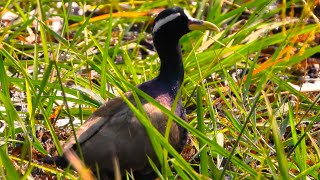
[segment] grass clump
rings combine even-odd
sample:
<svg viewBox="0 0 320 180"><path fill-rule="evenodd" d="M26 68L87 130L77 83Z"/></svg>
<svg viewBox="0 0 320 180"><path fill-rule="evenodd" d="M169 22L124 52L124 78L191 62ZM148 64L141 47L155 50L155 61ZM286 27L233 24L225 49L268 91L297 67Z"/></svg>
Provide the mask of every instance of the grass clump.
<svg viewBox="0 0 320 180"><path fill-rule="evenodd" d="M308 81L318 81L313 72L319 64L319 16L316 11L319 7L316 1L285 1L281 3L274 1L249 1L245 2L213 1L193 1L189 4L179 1L134 1L93 4L85 1L77 2L77 9L70 3L61 3L44 1L28 2L7 1L0 3L3 26L0 30L0 88L0 119L5 128L1 131L0 166L1 178L11 177L15 179L48 177L53 175L59 178L76 179L77 175L72 169L63 170L39 164L37 160L47 154L57 155L62 153L61 143L98 107L105 101L129 91L141 96L161 109L171 119L187 129L190 133L190 141L181 156L168 144L166 139L153 128L138 107L130 106L158 142L157 149L159 156L166 157L161 169L155 170L161 179L173 178L192 179L210 178L215 179L231 178L238 179L319 179L319 119L318 90L305 88ZM190 11L194 17L210 21L222 28L219 34L198 31L192 32L181 39L184 54L185 80L181 92L188 116L188 124L134 86L157 76L159 63L151 41L152 15L158 13L157 8L178 5ZM15 18L11 20L4 20L3 15L9 12L13 13ZM71 121L65 126L57 126L62 118Z"/></svg>

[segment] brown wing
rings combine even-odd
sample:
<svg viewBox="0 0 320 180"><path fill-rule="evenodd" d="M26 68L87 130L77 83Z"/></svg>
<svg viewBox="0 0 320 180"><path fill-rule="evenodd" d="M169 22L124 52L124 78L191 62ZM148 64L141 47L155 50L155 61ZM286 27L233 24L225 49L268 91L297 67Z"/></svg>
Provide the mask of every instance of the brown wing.
<svg viewBox="0 0 320 180"><path fill-rule="evenodd" d="M76 134L77 140L80 144L88 140L101 129L102 126L104 126L109 123L110 120L112 116L117 116L117 111L122 110L120 109L127 105L126 104L121 97L117 97L109 101L97 109L87 120L81 127L80 126L76 132ZM67 142L64 146L64 149L72 148L76 143L74 136L71 136ZM132 96L131 95L131 94L128 93L126 94L127 98Z"/></svg>
<svg viewBox="0 0 320 180"><path fill-rule="evenodd" d="M127 105L121 98L115 98L96 110L89 118L86 123L79 128L76 133L77 138L80 145L85 164L94 170L98 164L100 171L112 173L113 171L113 165L112 161L114 157L118 158L121 170L128 169L142 173L148 173L153 170L149 165L147 156L157 163L157 159L147 133L144 127ZM141 100L144 109L152 123L161 133L164 133L167 123L167 116L162 113L159 109L144 100ZM72 136L63 149L67 150L75 145L75 140ZM175 148L180 141L179 137L173 141L170 136L170 142ZM134 105L135 103L131 93L126 94L126 96ZM172 128L173 132L179 132L179 128L173 123Z"/></svg>
<svg viewBox="0 0 320 180"><path fill-rule="evenodd" d="M136 117L124 101L120 98L116 98L111 100L96 110L82 126L76 131L77 140L81 147L81 151L84 158L85 164L93 170L95 170L98 164L100 171L113 172L113 165L112 160L115 156L118 158L122 172L125 169L142 170L147 172L151 170L145 168L148 164L147 154L156 160L150 141L144 127ZM76 148L76 142L73 135L64 147L64 151L70 148ZM133 104L134 102L133 98L129 92L126 96ZM147 104L144 100L142 103Z"/></svg>

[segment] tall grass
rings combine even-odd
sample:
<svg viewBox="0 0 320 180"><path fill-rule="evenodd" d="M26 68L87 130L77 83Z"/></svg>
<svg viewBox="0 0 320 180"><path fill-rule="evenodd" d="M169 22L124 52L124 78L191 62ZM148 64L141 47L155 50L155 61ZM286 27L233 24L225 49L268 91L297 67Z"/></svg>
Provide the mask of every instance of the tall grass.
<svg viewBox="0 0 320 180"><path fill-rule="evenodd" d="M317 130L313 131L313 125L318 123L318 99L311 98L309 94L296 90L283 77L290 76L288 70L320 51L320 46L314 42L315 34L319 33L319 21L312 12L315 1L290 1L280 5L274 1L236 1L232 3L225 1L198 1L191 4L181 1L134 1L93 4L93 12L101 8L109 9L108 14L94 17L92 13L87 16L76 16L71 13L71 3L58 9L55 2L41 1L34 2L23 2L9 1L0 3L1 12L11 11L19 15L19 19L15 23L0 30L0 80L1 86L0 101L5 110L0 112L0 119L5 121L7 126L1 134L0 165L1 178L10 179L30 178L36 175L32 172L35 167L54 174L59 178L76 179L73 170L61 170L40 164L31 156L37 151L44 155L48 153L37 138L37 126L43 126L49 130L58 153L62 152L59 137L51 120L51 116L56 108L63 105L57 119L67 117L73 130L77 128L72 122L76 119L84 120L105 101L120 95L147 129L162 165L159 169L153 166L161 179L175 178L179 176L183 179L223 179L229 177L235 179L317 179L319 175L319 148L317 144ZM190 11L194 17L211 21L223 29L220 33L194 31L181 39L184 56L185 78L181 92L184 104L188 112L188 123L135 87L137 85L158 75L159 62L156 54L150 53L142 60L136 55L147 48L141 45L141 41L149 38L152 19L151 15L155 9L174 5L179 5ZM137 106L130 103L122 93L132 91L135 97L140 96L160 109L169 116L170 122L175 121L190 132L191 146L196 150L191 159L186 160L172 148L167 139L154 129L137 101ZM12 91L23 92L27 95L22 104L27 105L27 111L17 111L10 95ZM56 32L51 29L48 19L53 16L59 16L64 20L61 31ZM297 17L286 15L293 3L302 6L302 15ZM39 41L29 43L24 40L28 35L33 22L38 26L32 30ZM262 51L271 46L277 47L266 61L262 62L259 58L264 55ZM126 36L136 24L140 27L136 38L126 41ZM7 150L22 145L22 152L18 158ZM233 78L231 71L243 70L238 79ZM312 19L317 23L305 24L306 17ZM77 2L83 8L92 2ZM301 36L309 36L303 43L298 40ZM23 134L23 141L17 140L17 134ZM119 58L123 59L122 65L114 62ZM36 119L38 114L43 115L43 120ZM120 9L130 5L130 10ZM31 11L36 9L35 15L30 15ZM313 112L313 115L300 115ZM304 127L306 121L310 126ZM299 49L292 53L294 48Z"/></svg>

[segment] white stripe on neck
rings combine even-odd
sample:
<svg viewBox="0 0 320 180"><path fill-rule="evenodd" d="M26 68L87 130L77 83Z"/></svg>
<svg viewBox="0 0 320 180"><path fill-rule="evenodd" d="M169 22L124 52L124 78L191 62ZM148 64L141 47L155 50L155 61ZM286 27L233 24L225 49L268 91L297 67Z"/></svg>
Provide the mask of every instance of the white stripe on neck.
<svg viewBox="0 0 320 180"><path fill-rule="evenodd" d="M188 11L184 10L185 15L187 16L189 20L193 20L196 19L192 17Z"/></svg>
<svg viewBox="0 0 320 180"><path fill-rule="evenodd" d="M162 26L171 21L175 19L181 15L180 13L174 13L176 14L172 14L156 22L156 23L153 29L153 33L157 32Z"/></svg>

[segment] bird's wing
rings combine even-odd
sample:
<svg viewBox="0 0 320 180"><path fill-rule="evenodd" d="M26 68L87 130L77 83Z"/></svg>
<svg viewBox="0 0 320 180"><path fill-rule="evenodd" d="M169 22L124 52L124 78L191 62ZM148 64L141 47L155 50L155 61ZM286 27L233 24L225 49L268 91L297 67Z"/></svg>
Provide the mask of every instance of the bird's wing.
<svg viewBox="0 0 320 180"><path fill-rule="evenodd" d="M134 168L133 169L145 172L149 171L148 167L148 159L146 156L147 153L152 159L157 159L153 152L152 146L149 141L147 133L143 126L122 98L116 98L111 100L96 110L81 127L77 130L76 134L77 140L81 147L81 151L87 166L93 169L99 164L99 169L108 172L113 172L113 168L112 157L117 156L121 168L126 169ZM72 136L64 147L64 152L66 152L72 148L77 148L75 138ZM126 96L131 103L136 104L131 93L127 93ZM145 100L141 99L141 104L146 104Z"/></svg>
<svg viewBox="0 0 320 180"><path fill-rule="evenodd" d="M101 128L101 127L106 125L106 123L110 123L110 119L114 119L113 116L117 116L118 112L127 105L126 104L121 97L117 97L109 101L97 109L88 119L82 126L80 126L76 132L77 141L81 144L91 138L91 136L95 135ZM65 150L73 147L76 143L76 139L72 135L64 146ZM126 93L125 96L130 99L132 98L131 93Z"/></svg>

